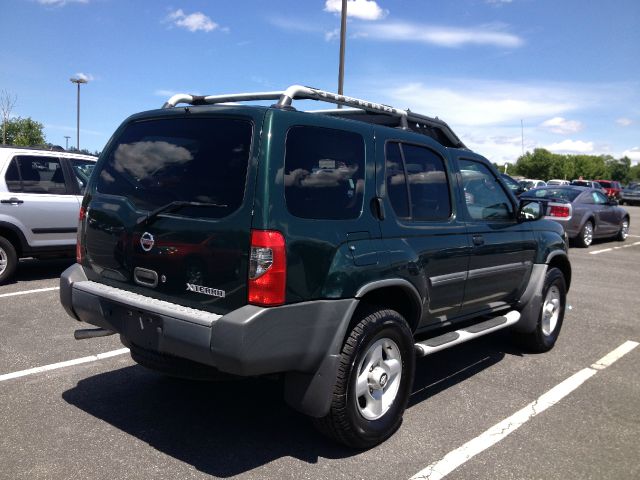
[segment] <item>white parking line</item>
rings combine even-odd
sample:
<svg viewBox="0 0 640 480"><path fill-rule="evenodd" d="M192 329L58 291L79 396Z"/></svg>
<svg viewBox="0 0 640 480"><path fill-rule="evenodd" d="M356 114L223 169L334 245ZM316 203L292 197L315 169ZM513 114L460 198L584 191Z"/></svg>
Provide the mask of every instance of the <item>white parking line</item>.
<svg viewBox="0 0 640 480"><path fill-rule="evenodd" d="M639 242L635 242L633 243L620 246L597 250L589 252L591 254L597 254L611 251L630 247L640 245L640 240Z"/></svg>
<svg viewBox="0 0 640 480"><path fill-rule="evenodd" d="M48 287L50 288L32 289L34 290L21 291L3 294L0 294L0 298L4 297L8 297L20 295L26 295L26 294L42 292L49 291L59 290L59 287Z"/></svg>
<svg viewBox="0 0 640 480"><path fill-rule="evenodd" d="M129 352L129 348L123 348L121 349L107 352L94 355L57 363L15 372L6 374L0 375L0 382L25 376L52 370L63 368L80 364L92 362L124 354Z"/></svg>
<svg viewBox="0 0 640 480"><path fill-rule="evenodd" d="M554 387L542 395L536 400L519 411L490 428L477 437L445 455L442 459L431 464L413 476L410 480L440 480L472 458L501 440L538 414L557 403L594 375L609 366L617 360L638 346L639 342L627 341L588 368L583 369Z"/></svg>

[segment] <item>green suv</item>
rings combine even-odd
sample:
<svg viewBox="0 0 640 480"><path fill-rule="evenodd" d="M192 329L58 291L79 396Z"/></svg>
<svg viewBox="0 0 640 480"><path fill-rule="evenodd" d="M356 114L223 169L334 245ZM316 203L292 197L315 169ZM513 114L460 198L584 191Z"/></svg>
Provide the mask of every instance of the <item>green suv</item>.
<svg viewBox="0 0 640 480"><path fill-rule="evenodd" d="M533 351L546 351L554 346L562 324L571 273L562 227L542 217L541 205L534 200L518 203L487 160L467 149L445 122L412 112L302 86L291 86L285 91L213 96L176 95L160 109L133 115L115 132L94 169L81 209L76 263L61 275L61 302L71 317L99 328L76 330L76 339L118 333L137 363L171 375L198 377L281 375L285 400L292 407L312 417L321 431L346 445L365 449L386 440L399 426L411 392L416 359L508 326ZM318 100L352 108L302 112L292 106L297 99ZM238 103L276 99L271 107Z"/></svg>

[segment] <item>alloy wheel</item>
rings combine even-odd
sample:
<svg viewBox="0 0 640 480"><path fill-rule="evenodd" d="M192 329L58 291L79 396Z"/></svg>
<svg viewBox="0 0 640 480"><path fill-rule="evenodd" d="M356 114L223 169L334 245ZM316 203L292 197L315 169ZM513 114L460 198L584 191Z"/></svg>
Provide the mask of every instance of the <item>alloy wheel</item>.
<svg viewBox="0 0 640 480"><path fill-rule="evenodd" d="M400 350L395 342L388 338L382 338L371 345L358 365L356 385L356 399L358 410L363 417L368 420L375 420L381 417L389 410L397 396L402 376L402 361Z"/></svg>

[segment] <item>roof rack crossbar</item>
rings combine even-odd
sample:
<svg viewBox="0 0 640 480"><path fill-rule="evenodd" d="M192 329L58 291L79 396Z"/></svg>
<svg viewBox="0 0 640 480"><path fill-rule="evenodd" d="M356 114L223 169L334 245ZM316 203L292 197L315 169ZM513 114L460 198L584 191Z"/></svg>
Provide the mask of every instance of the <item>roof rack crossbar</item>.
<svg viewBox="0 0 640 480"><path fill-rule="evenodd" d="M262 100L278 100L274 107L286 109L292 107L293 100L300 99L307 99L326 102L358 109L373 113L388 115L399 118L400 128L409 129L409 122L414 123L440 127L444 133L454 145L464 147L464 145L447 124L438 118L434 118L382 104L325 91L310 87L298 85L292 85L283 91L256 92L220 95L204 96L185 94L177 94L173 96L164 104L162 108L171 108L181 103L186 103L192 105L198 105L228 103Z"/></svg>

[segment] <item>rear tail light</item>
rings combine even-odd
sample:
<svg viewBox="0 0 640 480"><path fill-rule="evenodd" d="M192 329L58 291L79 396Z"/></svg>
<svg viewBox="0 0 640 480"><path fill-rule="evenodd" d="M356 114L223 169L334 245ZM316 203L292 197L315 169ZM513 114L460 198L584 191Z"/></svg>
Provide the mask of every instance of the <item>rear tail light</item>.
<svg viewBox="0 0 640 480"><path fill-rule="evenodd" d="M565 204L549 203L547 209L547 218L558 220L569 220L572 215L572 209L570 204Z"/></svg>
<svg viewBox="0 0 640 480"><path fill-rule="evenodd" d="M84 220L86 216L86 208L81 206L79 213L77 233L76 254L76 259L77 263L82 263L84 256L84 246L82 242L82 225Z"/></svg>
<svg viewBox="0 0 640 480"><path fill-rule="evenodd" d="M283 304L285 299L286 271L286 253L284 237L280 232L267 230L252 230L249 265L248 298L249 303L262 306L273 306Z"/></svg>

